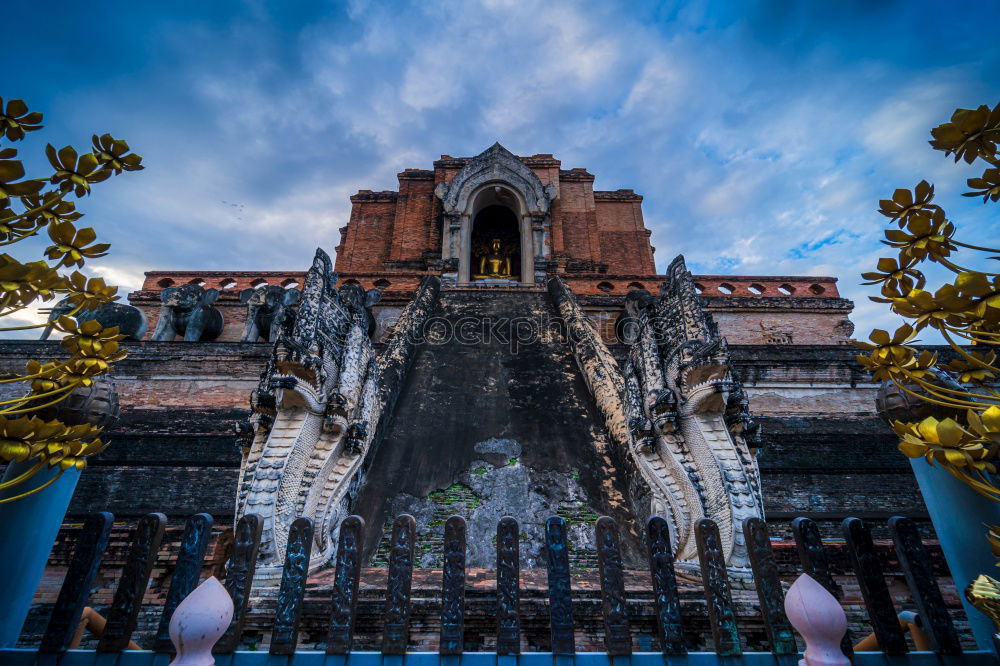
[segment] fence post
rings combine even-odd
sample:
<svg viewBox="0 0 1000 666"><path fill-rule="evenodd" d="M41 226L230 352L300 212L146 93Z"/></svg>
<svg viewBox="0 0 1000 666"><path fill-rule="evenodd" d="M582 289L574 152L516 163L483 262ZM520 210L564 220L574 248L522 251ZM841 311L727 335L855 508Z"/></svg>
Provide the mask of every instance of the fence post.
<svg viewBox="0 0 1000 666"><path fill-rule="evenodd" d="M226 569L225 587L234 604L234 613L230 626L213 648L215 654L226 654L234 651L240 642L255 571L263 522L258 514L245 514L235 525L232 553Z"/></svg>
<svg viewBox="0 0 1000 666"><path fill-rule="evenodd" d="M684 641L680 603L675 574L674 561L667 522L662 517L654 516L647 521L647 531L649 547L650 570L656 609L657 624L663 653L668 656L684 656L687 652Z"/></svg>
<svg viewBox="0 0 1000 666"><path fill-rule="evenodd" d="M602 611L605 627L605 647L610 657L632 655L631 635L624 584L623 569L615 521L607 516L601 516L595 525L602 600Z"/></svg>
<svg viewBox="0 0 1000 666"><path fill-rule="evenodd" d="M187 520L180 549L165 601L153 647L156 652L174 652L169 630L171 618L175 610L184 599L197 587L213 523L213 517L205 512L193 515Z"/></svg>
<svg viewBox="0 0 1000 666"><path fill-rule="evenodd" d="M442 602L439 653L443 655L459 655L463 652L464 639L465 589L466 580L465 573L466 551L466 520L460 516L451 516L445 524L444 543L444 557L442 577Z"/></svg>
<svg viewBox="0 0 1000 666"><path fill-rule="evenodd" d="M731 657L740 656L742 652L725 562L720 534L716 523L710 519L702 518L696 524L696 542L701 568L708 611L716 653L721 657Z"/></svg>
<svg viewBox="0 0 1000 666"><path fill-rule="evenodd" d="M382 655L404 655L408 644L409 630L412 572L415 542L415 519L406 513L396 518L392 530L384 612L384 625L382 651Z"/></svg>
<svg viewBox="0 0 1000 666"><path fill-rule="evenodd" d="M958 635L954 626L931 567L929 556L923 543L916 525L911 519L897 516L889 519L889 527L893 538L897 556L911 592L911 596L917 607L919 616L936 652L943 655L960 655L962 651Z"/></svg>
<svg viewBox="0 0 1000 666"><path fill-rule="evenodd" d="M361 551L364 534L364 521L360 516L352 515L344 519L340 525L339 532L333 590L331 596L331 611L327 637L326 653L330 655L346 655L352 650L360 577Z"/></svg>
<svg viewBox="0 0 1000 666"><path fill-rule="evenodd" d="M778 657L787 657L798 653L797 647L791 626L784 610L784 601L778 569L771 546L766 524L762 519L754 517L744 520L743 530L762 614L772 653Z"/></svg>
<svg viewBox="0 0 1000 666"><path fill-rule="evenodd" d="M816 522L806 517L798 517L792 521L792 528L802 568L811 578L825 587L835 599L840 599L842 594L830 571L828 557ZM849 630L845 630L841 643L842 652L849 658L853 656L853 644Z"/></svg>
<svg viewBox="0 0 1000 666"><path fill-rule="evenodd" d="M572 655L575 651L575 638L572 611L571 585L568 554L568 546L565 522L561 517L553 516L547 520L545 533L548 558L547 574L552 652L557 655Z"/></svg>
<svg viewBox="0 0 1000 666"><path fill-rule="evenodd" d="M165 515L160 513L151 513L140 518L129 554L115 593L108 615L104 633L97 645L97 652L120 652L126 648L134 631L153 565L163 536L166 519Z"/></svg>
<svg viewBox="0 0 1000 666"><path fill-rule="evenodd" d="M858 518L847 518L842 522L842 527L859 585L880 650L891 656L906 654L908 648L882 570L869 530Z"/></svg>
<svg viewBox="0 0 1000 666"><path fill-rule="evenodd" d="M519 542L518 523L513 517L505 516L499 522L497 528L497 644L496 651L498 656L516 655L520 653L519 581Z"/></svg>
<svg viewBox="0 0 1000 666"><path fill-rule="evenodd" d="M90 596L90 589L99 567L107 546L114 518L110 512L88 514L76 544L73 555L40 646L40 653L60 653L65 651L71 642L79 625L83 609Z"/></svg>
<svg viewBox="0 0 1000 666"><path fill-rule="evenodd" d="M313 539L314 524L310 518L300 517L293 522L289 529L286 547L286 555L278 595L269 653L273 655L293 655L297 646L298 628L307 579L308 567Z"/></svg>

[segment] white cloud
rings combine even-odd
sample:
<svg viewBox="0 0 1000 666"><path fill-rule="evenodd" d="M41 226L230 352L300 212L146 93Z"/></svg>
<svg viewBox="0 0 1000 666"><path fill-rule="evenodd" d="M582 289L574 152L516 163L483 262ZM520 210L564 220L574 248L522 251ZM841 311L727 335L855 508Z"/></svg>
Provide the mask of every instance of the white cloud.
<svg viewBox="0 0 1000 666"><path fill-rule="evenodd" d="M989 216L960 196L963 173L925 145L929 127L946 119L952 109L990 91L988 65L912 65L875 54L847 63L845 54L823 42L825 25L816 25L801 53L782 51L781 39L759 39L741 17L718 19L709 3L684 6L672 22L654 26L643 22L632 4L490 0L386 4L352 0L340 15L290 29L277 26L263 9L219 27L188 22L167 33L170 72L141 72L73 99L77 117L108 119L145 157L149 169L97 190L87 205L107 227L98 231L116 245L101 266L115 266L114 281L130 285L144 269L294 269L306 266L316 245L332 250L349 215L349 197L355 190L395 188L395 174L406 167L428 167L439 154L472 155L498 140L520 153L552 152L568 167L583 166L597 175L597 188L632 187L645 195L644 209L661 268L679 252L701 270L793 274L832 273L841 277L841 293L857 301L858 336L886 316L864 298L874 291L856 284L882 253L883 219L875 213L878 199L925 176L949 187L948 207L968 218L969 229L989 230Z"/></svg>

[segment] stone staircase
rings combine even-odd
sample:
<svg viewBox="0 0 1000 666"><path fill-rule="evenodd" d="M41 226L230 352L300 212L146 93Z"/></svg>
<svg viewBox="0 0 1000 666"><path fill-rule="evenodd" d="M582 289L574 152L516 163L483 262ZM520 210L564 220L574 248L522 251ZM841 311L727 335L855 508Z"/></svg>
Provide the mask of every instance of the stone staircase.
<svg viewBox="0 0 1000 666"><path fill-rule="evenodd" d="M445 289L441 293L424 342L418 349L387 433L374 457L355 506L369 526L367 549L375 566L385 562L384 546L392 518L400 513L412 513L418 524L417 566L440 566L443 525L448 516L458 514L468 519L469 567L494 567L495 526L502 515L512 515L521 523L522 567L544 566L544 521L555 514L567 520L574 566L589 566L595 561L592 526L597 515L608 514L619 520L626 553L640 553L636 519L626 506L623 482L608 455L609 439L561 329L561 321L548 295L540 290Z"/></svg>

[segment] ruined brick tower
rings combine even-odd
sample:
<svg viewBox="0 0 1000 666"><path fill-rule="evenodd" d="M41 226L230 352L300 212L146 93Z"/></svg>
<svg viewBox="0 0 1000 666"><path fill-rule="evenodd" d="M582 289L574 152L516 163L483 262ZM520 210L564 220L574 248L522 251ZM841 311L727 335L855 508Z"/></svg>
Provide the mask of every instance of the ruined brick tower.
<svg viewBox="0 0 1000 666"><path fill-rule="evenodd" d="M639 193L594 190L595 176L581 168L566 169L550 154L517 157L498 144L471 158L440 157L430 169L407 169L398 175L399 191L358 191L332 261L323 251L294 271L150 271L129 302L146 316L148 332L125 343L130 355L115 368L123 417L108 433L112 446L95 458L80 481L52 565L60 566L61 549L85 512L109 510L124 522L149 511L162 511L177 524L167 538L179 539L179 520L198 511L210 512L223 535L240 513L253 512L265 518L258 576L273 583L291 520L308 514L317 525L311 570L322 577L333 553L338 525L348 513L360 513L368 523L366 557L374 567L384 562L384 533L392 515L407 511L418 521L418 566L439 567L442 521L456 513L469 521L469 567L491 566L496 520L505 513L516 516L522 529L522 567L538 565L545 517L556 514L567 520L575 567L593 563L592 519L602 513L619 519L627 564L640 559L640 524L652 512L668 517L681 568L693 555L690 527L702 515L718 521L728 563L736 576L745 564L745 548L735 527L747 516L764 515L777 538L786 537L790 517L810 516L829 534L846 515L862 516L879 531L891 514L927 520L915 481L874 410L875 385L853 359L851 302L839 297L834 277L691 275L679 256L657 274ZM0 360L12 368L58 355L56 343L9 341L0 345ZM871 486L881 488L877 505L868 499Z"/></svg>
<svg viewBox="0 0 1000 666"><path fill-rule="evenodd" d="M242 427L244 453L236 509L265 516L264 559L277 571L289 522L307 511L324 525L313 566L329 561L337 523L349 512L360 512L372 526L386 526L392 514L415 514L429 567L438 559L439 528L450 513L463 513L470 522L473 565L487 566L491 557L489 534L501 514L517 515L525 531L529 566L538 558L544 519L557 513L582 526L599 513L611 515L627 526L626 551L640 553L637 525L652 512L670 516L682 559L695 557L689 528L700 515L720 518L734 569L746 565L739 520L763 513L764 501L755 455L760 436L747 393L732 362L728 344L840 346L850 333L850 303L838 297L834 277L691 276L679 258L666 274L657 274L639 196L631 190L594 191L595 177L582 168L564 170L551 154L518 158L497 143L472 159L443 156L430 170L408 169L399 174L399 191L358 191L331 270L322 252L309 274L148 274L146 288L130 299L157 325L180 293L223 287L212 307L224 315L220 340L267 341L277 344L254 394L251 418ZM576 562L593 558L592 537L582 531L574 537ZM374 562L380 561L381 529L369 529L367 550ZM153 338L171 340L160 324ZM419 324L418 344L408 333Z"/></svg>

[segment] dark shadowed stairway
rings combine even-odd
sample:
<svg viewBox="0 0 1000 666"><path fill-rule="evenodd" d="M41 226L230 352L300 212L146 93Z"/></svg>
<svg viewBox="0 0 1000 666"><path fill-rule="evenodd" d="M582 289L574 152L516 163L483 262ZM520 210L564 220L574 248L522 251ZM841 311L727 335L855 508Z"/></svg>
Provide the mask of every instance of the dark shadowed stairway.
<svg viewBox="0 0 1000 666"><path fill-rule="evenodd" d="M384 562L389 523L399 512L415 515L418 529L417 566L440 566L443 525L449 515L460 514L469 521L468 567L494 567L494 544L497 519L511 514L521 523L521 567L544 566L544 521L551 514L565 517L572 546L571 559L577 567L594 562L592 524L597 515L606 514L618 519L627 553L638 553L637 520L623 499L624 489L609 452L610 442L564 335L560 334L556 309L545 291L442 290L425 342L418 349L387 433L374 457L354 509L370 526L379 525L383 530L369 529L367 547L374 564Z"/></svg>

